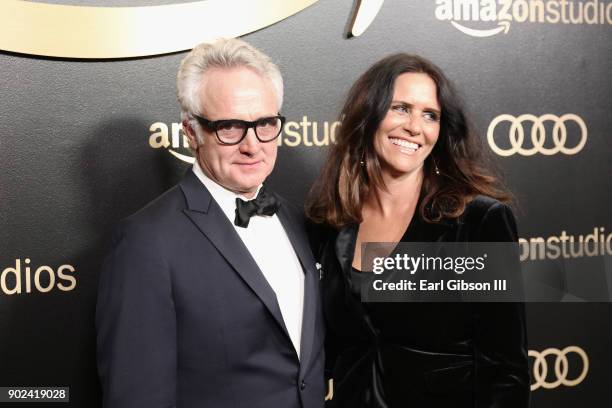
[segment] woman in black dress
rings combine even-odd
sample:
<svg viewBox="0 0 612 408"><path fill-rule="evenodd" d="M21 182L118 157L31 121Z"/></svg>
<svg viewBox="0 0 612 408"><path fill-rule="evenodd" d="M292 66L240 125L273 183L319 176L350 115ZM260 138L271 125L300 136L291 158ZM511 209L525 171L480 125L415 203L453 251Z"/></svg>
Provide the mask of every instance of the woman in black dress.
<svg viewBox="0 0 612 408"><path fill-rule="evenodd" d="M518 240L514 216L506 203L510 197L484 167L476 138L465 115L462 104L451 84L439 68L421 57L398 53L379 61L360 77L350 91L341 114L342 125L319 178L312 190L307 203L307 215L319 227L312 242L322 265L322 292L327 328L327 374L335 382L329 407L350 408L419 408L424 407L523 408L529 405L529 383L524 308L520 303L364 303L360 302L359 281L366 272L361 270L361 242L506 242Z"/></svg>

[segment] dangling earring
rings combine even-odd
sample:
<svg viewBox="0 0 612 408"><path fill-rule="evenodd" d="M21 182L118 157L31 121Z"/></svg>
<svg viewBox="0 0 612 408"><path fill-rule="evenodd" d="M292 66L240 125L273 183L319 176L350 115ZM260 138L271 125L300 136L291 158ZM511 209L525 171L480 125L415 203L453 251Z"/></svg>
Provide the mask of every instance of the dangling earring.
<svg viewBox="0 0 612 408"><path fill-rule="evenodd" d="M365 149L362 154L362 155L361 159L359 163L361 167L364 167L365 165Z"/></svg>
<svg viewBox="0 0 612 408"><path fill-rule="evenodd" d="M432 156L432 158L434 165L434 171L436 175L440 175L441 174L436 162L434 158Z"/></svg>

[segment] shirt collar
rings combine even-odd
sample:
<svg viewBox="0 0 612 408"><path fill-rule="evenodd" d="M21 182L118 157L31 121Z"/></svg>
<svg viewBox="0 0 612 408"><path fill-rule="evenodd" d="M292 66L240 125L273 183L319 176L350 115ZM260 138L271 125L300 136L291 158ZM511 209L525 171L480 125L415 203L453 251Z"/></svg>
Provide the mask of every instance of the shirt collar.
<svg viewBox="0 0 612 408"><path fill-rule="evenodd" d="M236 206L236 197L246 201L256 198L262 186L261 183L258 187L255 195L250 199L241 194L237 194L227 189L214 181L204 173L197 160L193 164L193 172L211 194L213 198L219 205L230 221L234 221Z"/></svg>

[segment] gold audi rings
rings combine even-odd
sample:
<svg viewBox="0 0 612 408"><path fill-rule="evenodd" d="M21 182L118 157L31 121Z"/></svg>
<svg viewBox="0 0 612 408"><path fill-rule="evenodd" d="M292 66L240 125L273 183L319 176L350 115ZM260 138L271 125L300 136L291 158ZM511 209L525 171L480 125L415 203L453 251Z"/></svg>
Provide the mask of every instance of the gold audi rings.
<svg viewBox="0 0 612 408"><path fill-rule="evenodd" d="M572 387L582 382L587 375L589 368L589 360L585 351L581 348L577 346L568 346L561 350L554 348L550 348L546 349L541 352L529 350L528 355L535 359L533 366L533 377L535 382L531 386L531 391L535 390L541 387L547 389L557 388L561 385ZM574 379L568 379L569 363L567 356L572 352L578 355L582 362L582 372ZM554 366L555 380L549 382L547 379L549 369L546 356L555 356Z"/></svg>
<svg viewBox="0 0 612 408"><path fill-rule="evenodd" d="M575 114L568 113L559 117L553 114L545 114L539 117L531 114L524 114L517 117L507 114L500 115L493 119L488 128L487 133L487 140L492 150L497 154L501 156L510 156L518 153L524 156L531 156L537 153L545 155L553 155L560 152L567 155L573 155L581 151L586 143L588 132L587 127L582 118ZM495 140L495 128L502 122L510 122L511 125L509 131L508 136L511 147L507 149L503 149L498 146ZM579 143L573 147L566 147L567 137L566 121L576 122L581 132ZM554 146L550 148L544 147L547 137L545 125L543 124L548 121L553 122L552 139ZM533 122L530 134L532 147L528 148L524 148L525 132L523 126L523 122Z"/></svg>

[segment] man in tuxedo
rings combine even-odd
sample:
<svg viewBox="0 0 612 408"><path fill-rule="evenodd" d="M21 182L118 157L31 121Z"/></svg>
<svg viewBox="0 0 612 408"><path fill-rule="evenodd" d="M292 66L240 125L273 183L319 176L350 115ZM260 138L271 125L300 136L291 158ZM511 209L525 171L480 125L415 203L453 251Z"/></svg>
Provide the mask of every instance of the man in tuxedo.
<svg viewBox="0 0 612 408"><path fill-rule="evenodd" d="M198 45L182 61L177 80L184 129L197 160L180 183L120 224L102 270L96 314L99 371L103 392L104 407L129 408L226 408L322 408L324 404L323 354L323 327L318 290L318 275L305 233L302 212L261 185L273 169L277 153L277 140L285 119L280 115L283 93L282 75L268 57L241 40L233 39Z"/></svg>

